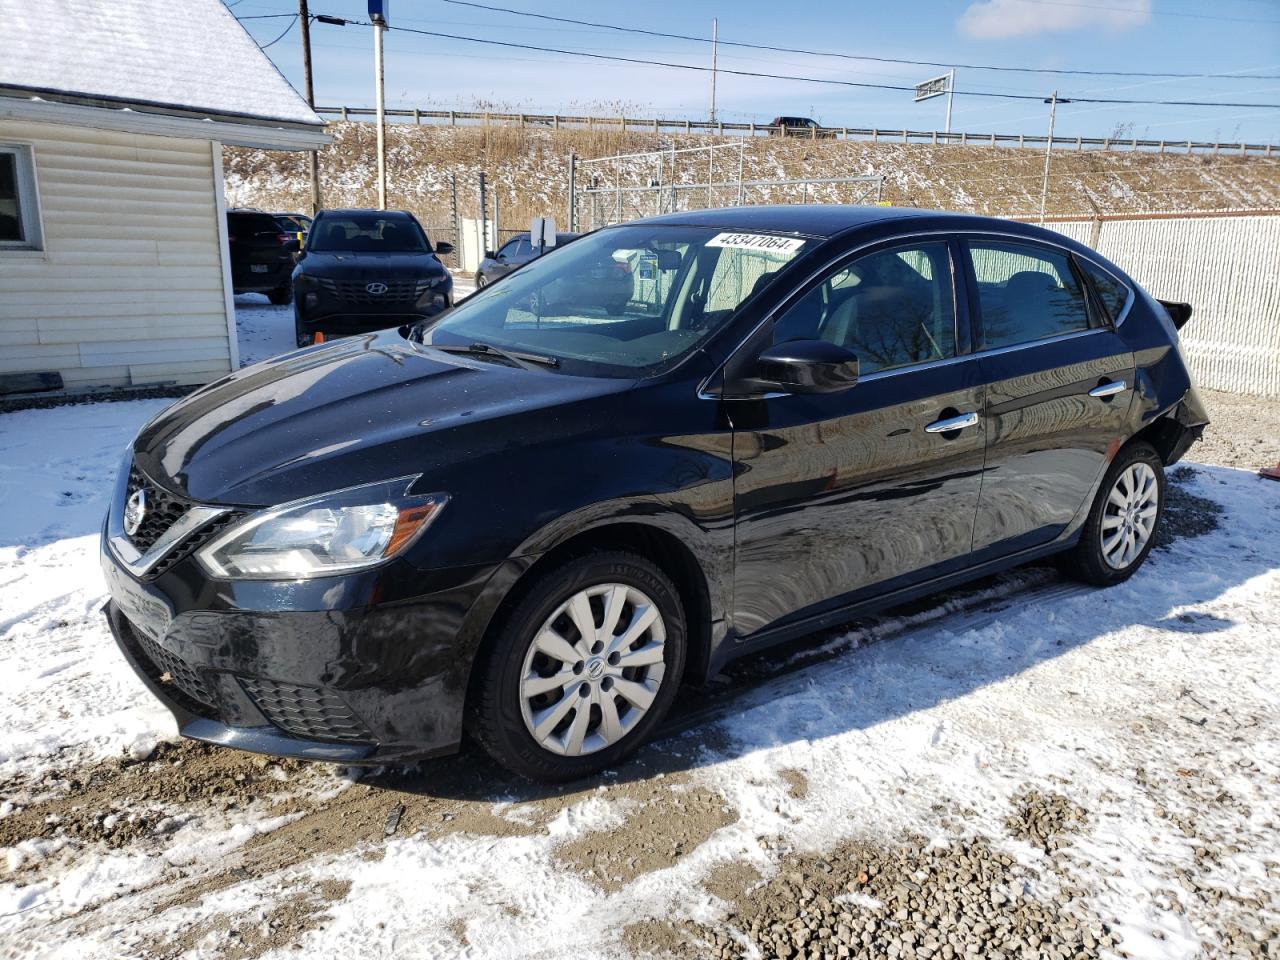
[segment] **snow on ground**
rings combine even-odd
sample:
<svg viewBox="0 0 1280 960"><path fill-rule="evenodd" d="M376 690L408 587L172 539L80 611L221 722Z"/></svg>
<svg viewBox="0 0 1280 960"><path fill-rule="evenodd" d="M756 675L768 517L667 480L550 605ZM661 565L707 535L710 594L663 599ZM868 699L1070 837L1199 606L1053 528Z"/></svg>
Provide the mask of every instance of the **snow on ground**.
<svg viewBox="0 0 1280 960"><path fill-rule="evenodd" d="M368 776L168 744L174 727L118 658L96 606L105 593L96 562L96 532L123 444L165 401L83 405L0 415L0 839L9 866L0 875L0 957L188 956L611 957L636 952L706 956L680 939L715 931L738 944L728 955L759 956L760 937L734 919L753 909L751 883L732 893L715 879L730 869L769 879L797 856L827 856L842 844L950 849L978 837L1011 862L1009 881L982 896L1053 905L1052 915L1110 927L1120 944L1086 949L1086 955L1168 958L1264 955L1280 945L1280 486L1242 470L1197 465L1178 472L1170 495L1197 516L1126 585L1098 592L1037 572L932 616L903 617L825 644L815 663L785 652L682 733L669 735L599 782L548 791L513 782L475 756L425 765L419 773ZM1010 817L1026 795L1061 799L1084 812L1048 851L1010 827ZM276 350L288 310L238 299L244 354ZM859 916L890 910L875 898L850 893L842 903ZM136 825L126 837L114 832L118 819Z"/></svg>

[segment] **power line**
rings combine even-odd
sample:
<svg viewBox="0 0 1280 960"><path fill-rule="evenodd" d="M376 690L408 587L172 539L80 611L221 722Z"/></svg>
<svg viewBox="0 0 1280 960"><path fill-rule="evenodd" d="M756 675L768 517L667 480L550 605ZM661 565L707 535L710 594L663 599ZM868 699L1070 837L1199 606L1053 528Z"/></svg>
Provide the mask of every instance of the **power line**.
<svg viewBox="0 0 1280 960"><path fill-rule="evenodd" d="M1020 67L930 61L851 54L719 39L719 45L806 55L930 67L1057 75L1119 76L1184 79L1280 79L1280 75L1242 74L1168 73L1125 71L1109 71ZM470 0L443 0L447 3L485 10L601 29L710 44L710 40L705 37L649 30L640 28L566 18L474 2Z"/></svg>
<svg viewBox="0 0 1280 960"><path fill-rule="evenodd" d="M293 13L293 19L290 23L275 39L264 45L259 45L260 49L264 51L278 42L288 35L296 24L298 20L298 15Z"/></svg>
<svg viewBox="0 0 1280 960"><path fill-rule="evenodd" d="M392 31L508 48L534 51L646 66L686 70L700 72L711 72L711 67L656 60L649 60L505 41L492 40L414 28L387 26ZM865 89L876 89L909 92L915 92L915 85L884 84L760 72L718 67L718 73L748 77ZM1213 101L1148 100L1113 98L1090 98L1071 96L1071 101L1078 103L1260 109L1280 109L1280 104ZM1043 94L1022 94L956 90L954 95L1026 101L1043 101ZM373 26L367 21L345 19L346 23L367 26Z"/></svg>

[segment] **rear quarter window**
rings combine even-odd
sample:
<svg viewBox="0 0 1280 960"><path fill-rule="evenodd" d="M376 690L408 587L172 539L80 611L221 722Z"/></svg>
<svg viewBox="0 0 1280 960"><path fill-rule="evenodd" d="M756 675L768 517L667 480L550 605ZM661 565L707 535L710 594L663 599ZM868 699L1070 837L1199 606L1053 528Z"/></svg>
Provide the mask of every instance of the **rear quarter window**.
<svg viewBox="0 0 1280 960"><path fill-rule="evenodd" d="M1130 294L1129 287L1110 273L1086 261L1078 261L1092 284L1111 322L1116 323L1119 319Z"/></svg>

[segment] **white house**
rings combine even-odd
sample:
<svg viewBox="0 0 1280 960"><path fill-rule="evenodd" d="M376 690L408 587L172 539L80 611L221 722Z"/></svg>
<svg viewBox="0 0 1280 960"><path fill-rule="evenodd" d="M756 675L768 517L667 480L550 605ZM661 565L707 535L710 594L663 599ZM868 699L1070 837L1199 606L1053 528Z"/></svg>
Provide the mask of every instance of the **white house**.
<svg viewBox="0 0 1280 960"><path fill-rule="evenodd" d="M73 391L89 388L209 382L239 365L226 234L221 157L223 143L282 150L315 149L329 142L322 121L281 75L220 0L0 0L0 395L52 387Z"/></svg>

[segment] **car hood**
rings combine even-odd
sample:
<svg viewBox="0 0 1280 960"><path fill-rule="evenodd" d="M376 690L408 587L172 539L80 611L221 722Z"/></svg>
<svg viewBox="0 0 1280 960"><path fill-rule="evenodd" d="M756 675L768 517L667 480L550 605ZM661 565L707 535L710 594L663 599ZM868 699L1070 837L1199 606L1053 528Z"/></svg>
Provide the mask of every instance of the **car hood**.
<svg viewBox="0 0 1280 960"><path fill-rule="evenodd" d="M447 270L434 254L426 253L346 252L309 252L299 263L302 272L313 277L328 277L350 281L370 281L401 277L441 277L449 275Z"/></svg>
<svg viewBox="0 0 1280 960"><path fill-rule="evenodd" d="M588 378L512 367L466 355L447 354L385 333L351 338L289 354L244 369L202 389L170 407L145 426L134 442L135 464L159 484L202 502L259 506L276 504L360 484L416 474L433 475L459 461L493 455L519 438L522 443L553 425L563 434L572 418L546 417L546 409L587 402L625 390L632 381Z"/></svg>

